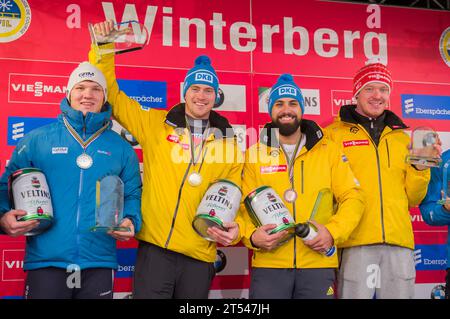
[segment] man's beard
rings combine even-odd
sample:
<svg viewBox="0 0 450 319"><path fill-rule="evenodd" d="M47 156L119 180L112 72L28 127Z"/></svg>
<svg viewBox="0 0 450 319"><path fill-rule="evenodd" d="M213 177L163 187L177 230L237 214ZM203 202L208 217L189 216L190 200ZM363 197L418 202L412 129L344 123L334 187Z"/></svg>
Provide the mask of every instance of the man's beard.
<svg viewBox="0 0 450 319"><path fill-rule="evenodd" d="M274 120L273 122L275 126L275 127L279 129L279 133L284 136L289 136L295 133L300 126L301 122L301 120L297 118L295 118L293 123L287 124L283 124L279 122L279 119Z"/></svg>

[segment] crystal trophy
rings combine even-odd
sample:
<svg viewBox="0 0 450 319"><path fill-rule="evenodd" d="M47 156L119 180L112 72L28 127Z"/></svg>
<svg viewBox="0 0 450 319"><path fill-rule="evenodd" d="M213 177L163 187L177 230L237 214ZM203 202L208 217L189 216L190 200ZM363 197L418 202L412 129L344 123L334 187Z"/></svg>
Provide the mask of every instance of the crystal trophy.
<svg viewBox="0 0 450 319"><path fill-rule="evenodd" d="M413 130L411 138L411 146L410 154L406 156L406 161L411 164L420 165L430 167L439 167L441 160L439 153L439 151L432 146L437 143L439 139L438 135L432 128L426 127L419 127Z"/></svg>
<svg viewBox="0 0 450 319"><path fill-rule="evenodd" d="M131 229L127 227L121 227L119 226L123 218L124 200L124 185L121 179L117 176L107 176L96 182L96 192L95 215L95 226L91 228L91 231L96 232L123 231L131 231Z"/></svg>
<svg viewBox="0 0 450 319"><path fill-rule="evenodd" d="M438 204L445 205L449 205L450 203L450 159L443 165L442 186L442 190L441 188L442 195L442 199L438 201Z"/></svg>
<svg viewBox="0 0 450 319"><path fill-rule="evenodd" d="M109 54L121 54L142 49L149 41L149 33L146 27L138 22L133 20L114 24L114 30L107 35L102 35L95 29L93 24L89 23L88 27L92 43L96 49L97 58L99 59L103 56Z"/></svg>
<svg viewBox="0 0 450 319"><path fill-rule="evenodd" d="M316 198L309 220L314 220L322 224L326 224L332 216L337 209L332 192L329 188L325 188L320 190Z"/></svg>

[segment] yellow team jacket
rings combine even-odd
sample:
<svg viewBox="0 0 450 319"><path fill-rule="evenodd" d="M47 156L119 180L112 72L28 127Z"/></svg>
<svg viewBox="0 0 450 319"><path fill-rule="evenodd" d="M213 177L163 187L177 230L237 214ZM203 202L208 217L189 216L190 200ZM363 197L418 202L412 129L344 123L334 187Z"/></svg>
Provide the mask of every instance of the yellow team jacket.
<svg viewBox="0 0 450 319"><path fill-rule="evenodd" d="M345 154L355 175L360 182L366 197L366 206L360 223L345 242L341 243L340 247L347 247L385 243L414 249L414 240L409 208L418 205L425 196L430 176L430 170L419 171L406 162L410 138L403 130L408 127L391 111L386 110L385 124L387 124L382 133L377 147L364 127L355 120L351 114L356 106L342 106L340 116L324 130L330 138L342 146Z"/></svg>
<svg viewBox="0 0 450 319"><path fill-rule="evenodd" d="M246 160L244 165L242 186L244 198L254 190L264 185L272 187L282 199L284 203L291 213L296 223L307 221L310 217L316 198L320 190L327 188L331 190L340 207L334 214L332 206L325 216L316 216L315 220L327 227L337 245L344 242L357 225L361 217L364 207L364 197L346 159L343 155L340 148L332 141L324 137L321 129L315 122L302 119L301 130L306 136L306 144L295 158L293 172L294 179L293 184L298 196L294 203L286 202L283 198L283 193L291 187L288 172L286 158L276 137L273 136L272 123L267 124L261 135L260 142L249 148L246 153ZM338 266L337 254L331 257L327 257L308 248L299 237L295 237L282 245L270 251L255 249L250 242L250 237L256 229L245 207L241 204L239 224L243 243L253 250L252 267L283 268L334 268Z"/></svg>
<svg viewBox="0 0 450 319"><path fill-rule="evenodd" d="M243 162L243 155L237 144L232 128L226 119L213 111L209 117L211 129L196 166L191 164L190 137L186 124L184 103L177 105L169 111L152 109L144 110L139 103L128 97L118 86L115 75L114 55L103 57L98 63L94 50L90 49L89 60L103 72L107 80L108 101L113 107L113 115L117 121L131 133L142 147L144 168L142 203L142 228L135 238L165 248L205 262L214 262L216 257L216 244L204 239L194 231L192 224L197 209L210 183L218 179L228 179L240 187ZM200 169L203 181L200 186L192 187L187 180L189 174Z"/></svg>

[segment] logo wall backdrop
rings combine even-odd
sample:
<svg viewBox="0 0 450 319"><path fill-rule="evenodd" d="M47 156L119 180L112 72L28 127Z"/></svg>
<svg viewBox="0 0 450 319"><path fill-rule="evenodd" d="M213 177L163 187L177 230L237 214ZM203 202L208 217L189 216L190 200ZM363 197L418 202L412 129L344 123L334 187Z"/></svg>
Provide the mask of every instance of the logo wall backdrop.
<svg viewBox="0 0 450 319"><path fill-rule="evenodd" d="M450 79L449 12L310 0L299 1L289 0L265 2L246 0L174 0L169 2L162 0L145 1L141 0L107 1L94 0L50 1L0 0L0 89L0 169L2 173L17 142L32 129L53 122L59 112L59 102L64 96L69 74L79 62L86 60L90 44L88 24L110 19L118 23L135 19L146 27L150 35L149 44L142 50L117 56L117 76L124 91L141 103L143 109L167 109L179 102L185 74L199 54L206 54L210 57L220 79L220 99L214 109L228 118L236 130L242 150L253 142L248 139L248 130L258 131L269 118L267 114L267 91L281 73L291 73L305 94L306 117L324 126L329 124L341 106L352 102L352 77L366 60L375 58L387 64L393 75L394 85L389 108L401 117L411 129L418 126L430 126L440 133L444 149L450 148ZM447 227L430 227L424 223L417 208L412 208L411 215L416 241L415 255L417 271L416 298L430 298L433 289L444 282ZM215 265L218 271L210 290L210 298L248 298L250 253L244 246L219 247ZM0 236L0 297L22 296L24 281L23 263L25 239ZM119 268L115 279L115 298L129 297L137 243L118 243ZM115 122L114 129L133 145L142 162L142 151L131 135Z"/></svg>

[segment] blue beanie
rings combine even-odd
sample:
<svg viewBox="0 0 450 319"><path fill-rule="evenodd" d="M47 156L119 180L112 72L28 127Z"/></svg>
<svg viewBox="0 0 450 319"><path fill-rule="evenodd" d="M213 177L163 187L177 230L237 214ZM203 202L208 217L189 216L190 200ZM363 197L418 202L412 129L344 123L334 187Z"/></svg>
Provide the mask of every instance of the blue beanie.
<svg viewBox="0 0 450 319"><path fill-rule="evenodd" d="M189 70L184 80L183 91L183 96L185 96L188 88L194 84L201 84L211 86L214 90L217 98L218 94L218 89L219 85L218 78L214 69L211 65L211 61L209 57L204 55L201 55L196 58L194 67Z"/></svg>
<svg viewBox="0 0 450 319"><path fill-rule="evenodd" d="M269 115L271 116L273 106L278 99L285 98L289 98L296 99L299 103L303 115L304 113L304 99L301 91L299 87L295 83L291 74L282 74L278 79L276 84L272 87L269 95L268 108Z"/></svg>

